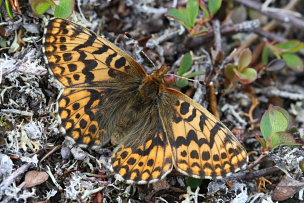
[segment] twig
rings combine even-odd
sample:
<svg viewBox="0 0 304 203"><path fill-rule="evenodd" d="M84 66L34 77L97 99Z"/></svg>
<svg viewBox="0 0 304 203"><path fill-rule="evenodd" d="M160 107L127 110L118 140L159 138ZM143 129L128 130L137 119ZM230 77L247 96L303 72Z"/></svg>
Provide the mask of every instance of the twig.
<svg viewBox="0 0 304 203"><path fill-rule="evenodd" d="M219 20L214 20L214 27L213 25L214 33L215 49L217 52L221 50L222 50L221 37L220 25Z"/></svg>
<svg viewBox="0 0 304 203"><path fill-rule="evenodd" d="M239 32L252 32L256 29L260 27L260 23L259 20L253 20L251 21L246 21L239 24L229 25L225 25L221 26L220 31L221 35L230 35ZM214 37L215 32L212 30L207 34L201 37L193 38L189 38L189 42L186 42L186 47L183 48L185 49L191 49L201 45L203 43L209 40L210 40L210 38Z"/></svg>
<svg viewBox="0 0 304 203"><path fill-rule="evenodd" d="M277 167L269 167L271 168L267 168L251 172L241 172L234 174L233 174L227 178L228 180L231 179L248 180L249 180L265 176L271 174L278 173L276 172L282 171Z"/></svg>
<svg viewBox="0 0 304 203"><path fill-rule="evenodd" d="M250 93L249 95L251 99L252 103L248 113L244 113L243 115L248 117L250 121L251 125L251 129L254 130L255 128L255 124L257 121L257 119L254 119L253 114L255 109L260 103L258 99L254 93Z"/></svg>
<svg viewBox="0 0 304 203"><path fill-rule="evenodd" d="M287 39L283 37L273 33L267 31L260 28L259 28L254 31L254 32L259 35L265 37L271 41L284 42L288 41Z"/></svg>
<svg viewBox="0 0 304 203"><path fill-rule="evenodd" d="M287 98L293 100L303 100L304 98L304 90L299 87L298 89L296 85L294 90L298 92L291 92L284 90L280 90L275 87L269 87L261 89L260 88L256 88L255 90L257 94L265 94L269 96L278 96L283 98Z"/></svg>
<svg viewBox="0 0 304 203"><path fill-rule="evenodd" d="M33 164L31 163L27 163L23 165L15 171L7 178L0 184L0 190L4 190L10 185L20 176L28 170Z"/></svg>
<svg viewBox="0 0 304 203"><path fill-rule="evenodd" d="M19 114L23 116L27 116L32 117L33 115L33 113L31 112L23 111L15 109L2 109L1 112L4 113L9 114L13 113L15 114Z"/></svg>
<svg viewBox="0 0 304 203"><path fill-rule="evenodd" d="M251 169L256 165L263 159L268 156L269 156L269 153L267 152L263 152L256 160L249 165L248 164L248 169Z"/></svg>
<svg viewBox="0 0 304 203"><path fill-rule="evenodd" d="M289 23L296 27L300 29L304 29L304 19L295 17L296 16L289 14L291 13L284 12L276 12L268 10L262 9L263 5L260 3L256 1L248 0L234 0L234 1L259 12L271 18L285 23ZM292 0L289 3L289 5L292 4L294 5L300 2L297 0ZM285 9L286 10L291 10L286 7ZM283 9L280 9L281 10L283 11Z"/></svg>
<svg viewBox="0 0 304 203"><path fill-rule="evenodd" d="M211 82L209 86L210 87L209 91L210 95L210 108L212 113L219 119L220 119L220 115L218 107L218 104L216 96L216 92L214 84Z"/></svg>
<svg viewBox="0 0 304 203"><path fill-rule="evenodd" d="M47 166L47 171L46 171L50 177L52 181L59 190L62 191L63 189L58 183L56 179L52 173L50 168L51 167Z"/></svg>
<svg viewBox="0 0 304 203"><path fill-rule="evenodd" d="M44 155L40 161L41 162L45 159L50 155L59 149L64 145L62 144L60 145L58 145L54 147L48 152L46 152L48 153Z"/></svg>

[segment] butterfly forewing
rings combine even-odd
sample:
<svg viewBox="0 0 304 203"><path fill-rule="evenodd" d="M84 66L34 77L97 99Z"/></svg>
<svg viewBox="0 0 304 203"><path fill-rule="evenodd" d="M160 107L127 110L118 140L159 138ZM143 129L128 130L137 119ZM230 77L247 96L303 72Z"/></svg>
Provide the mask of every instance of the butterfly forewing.
<svg viewBox="0 0 304 203"><path fill-rule="evenodd" d="M163 115L162 117L170 121L168 122L164 122L165 127L173 152L174 165L176 169L185 174L197 178L220 178L224 177L245 167L247 160L247 154L243 147L230 131L214 116L201 106L188 97L175 90L167 89L168 91L164 93L169 97L169 101L174 102L174 110L171 115ZM161 112L165 112L168 110L161 110Z"/></svg>
<svg viewBox="0 0 304 203"><path fill-rule="evenodd" d="M111 86L119 84L121 80L129 79L131 82L135 77L137 81L145 76L144 69L128 55L116 46L87 29L83 27L63 19L57 18L50 20L45 30L43 49L48 63L50 71L60 83L64 86L64 90L58 101L59 105L59 113L61 120L64 133L68 136L72 137L76 142L82 146L88 146L99 147L105 144L109 140L109 136L106 130L100 121L103 115L99 110L103 105L111 91Z"/></svg>
<svg viewBox="0 0 304 203"><path fill-rule="evenodd" d="M55 18L49 22L46 28L44 42L44 49L49 65L51 71L60 82L66 87L98 86L98 83L109 80L116 80L115 76L118 74L128 75L132 77L144 77L145 73L142 67L123 51L103 38L99 37L94 33L87 29L63 19Z"/></svg>

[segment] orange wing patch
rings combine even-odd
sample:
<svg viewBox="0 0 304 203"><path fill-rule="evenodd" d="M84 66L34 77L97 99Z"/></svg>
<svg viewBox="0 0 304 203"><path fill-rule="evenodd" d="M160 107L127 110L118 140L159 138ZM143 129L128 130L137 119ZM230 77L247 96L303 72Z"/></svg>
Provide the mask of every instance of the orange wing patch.
<svg viewBox="0 0 304 203"><path fill-rule="evenodd" d="M167 126L165 127L168 132L169 139L172 147L174 164L177 170L187 175L197 178L222 178L245 167L247 162L247 154L245 150L234 135L213 115L201 106L196 103L191 99L177 91L170 89L170 96L175 98L175 113L172 117L171 126Z"/></svg>
<svg viewBox="0 0 304 203"><path fill-rule="evenodd" d="M44 46L44 51L51 71L64 87L80 87L96 85L96 83L103 81L112 80L118 75L128 75L132 77L144 77L145 73L144 69L128 55L120 49L103 38L99 37L94 33L87 29L63 19L56 18L50 21L47 26L45 31Z"/></svg>
<svg viewBox="0 0 304 203"><path fill-rule="evenodd" d="M133 183L142 184L151 183L161 179L171 172L173 166L172 161L172 153L171 146L167 143L166 134L163 130L162 126L160 126L155 133L148 136L144 135L142 136L150 138L142 145L138 146L135 141L136 148L132 146L128 147L122 145L118 150L112 157L112 164L114 172L117 173L118 179L123 179L127 181L127 183ZM130 144L133 141L129 141Z"/></svg>
<svg viewBox="0 0 304 203"><path fill-rule="evenodd" d="M81 146L85 146L89 145L93 147L97 146L101 146L107 143L110 139L109 135L107 134L106 130L101 128L99 121L103 115L99 113L99 109L103 104L105 100L105 94L103 90L86 89L82 90L78 89L66 89L61 96L59 100L59 114L61 119L63 130L67 136L71 137Z"/></svg>

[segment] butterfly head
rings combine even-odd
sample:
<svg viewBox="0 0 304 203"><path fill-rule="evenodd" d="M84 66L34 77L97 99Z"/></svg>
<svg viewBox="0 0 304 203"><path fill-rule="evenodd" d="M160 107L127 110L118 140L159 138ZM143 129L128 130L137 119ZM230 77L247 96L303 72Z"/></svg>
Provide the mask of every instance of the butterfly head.
<svg viewBox="0 0 304 203"><path fill-rule="evenodd" d="M161 68L155 71L151 74L146 76L144 79L142 84L140 85L139 90L141 95L146 98L152 98L150 99L156 98L159 94L160 90L164 85L166 83L165 78L166 73L170 70L170 67L166 66L162 66Z"/></svg>
<svg viewBox="0 0 304 203"><path fill-rule="evenodd" d="M164 65L162 66L161 67L161 68L155 71L151 74L151 77L155 80L159 80L164 81L164 76L169 72L171 68L168 66Z"/></svg>

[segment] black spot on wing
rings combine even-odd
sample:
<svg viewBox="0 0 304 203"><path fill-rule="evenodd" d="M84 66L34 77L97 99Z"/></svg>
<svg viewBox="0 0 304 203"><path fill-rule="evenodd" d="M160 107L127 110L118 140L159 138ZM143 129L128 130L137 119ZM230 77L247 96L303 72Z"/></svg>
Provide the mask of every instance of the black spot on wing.
<svg viewBox="0 0 304 203"><path fill-rule="evenodd" d="M183 115L187 114L189 112L190 104L187 102L183 102L181 105L180 109L180 113Z"/></svg>
<svg viewBox="0 0 304 203"><path fill-rule="evenodd" d="M91 53L94 54L102 54L108 51L109 49L109 47L108 46L104 44L102 47L97 50Z"/></svg>
<svg viewBox="0 0 304 203"><path fill-rule="evenodd" d="M86 42L75 47L74 50L79 50L83 48L88 48L86 47L92 46L96 39L96 36L94 35L90 35L90 36Z"/></svg>
<svg viewBox="0 0 304 203"><path fill-rule="evenodd" d="M193 121L196 116L196 114L197 110L194 108L193 107L192 113L189 117L185 119L188 123L189 122Z"/></svg>

